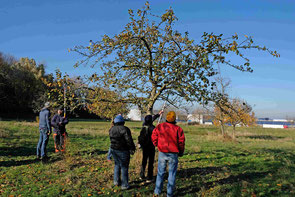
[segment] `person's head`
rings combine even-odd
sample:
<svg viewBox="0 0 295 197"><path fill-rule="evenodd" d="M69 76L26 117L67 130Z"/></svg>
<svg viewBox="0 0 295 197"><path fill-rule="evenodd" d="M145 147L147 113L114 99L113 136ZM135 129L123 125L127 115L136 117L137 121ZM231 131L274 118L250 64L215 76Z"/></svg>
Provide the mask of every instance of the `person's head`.
<svg viewBox="0 0 295 197"><path fill-rule="evenodd" d="M57 112L60 116L63 112L63 108L61 107L59 107L57 111Z"/></svg>
<svg viewBox="0 0 295 197"><path fill-rule="evenodd" d="M49 108L50 106L50 102L46 102L44 105L44 108Z"/></svg>
<svg viewBox="0 0 295 197"><path fill-rule="evenodd" d="M147 126L152 124L152 115L146 115L144 119L144 121L143 125L146 125Z"/></svg>
<svg viewBox="0 0 295 197"><path fill-rule="evenodd" d="M118 114L120 115L117 115L114 119L114 124L117 125L115 124L120 125L124 125L125 122L123 117L121 116L123 115Z"/></svg>
<svg viewBox="0 0 295 197"><path fill-rule="evenodd" d="M168 112L168 114L166 116L166 121L170 123L175 123L176 117L176 115L174 111L172 111Z"/></svg>

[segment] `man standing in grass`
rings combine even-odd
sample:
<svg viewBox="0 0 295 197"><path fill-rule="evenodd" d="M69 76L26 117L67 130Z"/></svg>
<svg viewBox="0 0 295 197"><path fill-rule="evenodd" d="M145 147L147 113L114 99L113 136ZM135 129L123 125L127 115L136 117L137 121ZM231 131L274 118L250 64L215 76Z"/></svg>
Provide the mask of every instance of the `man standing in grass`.
<svg viewBox="0 0 295 197"><path fill-rule="evenodd" d="M51 123L53 127L54 135L53 133L55 148L55 152L64 152L65 150L65 146L66 132L65 125L68 124L68 118L63 116L63 108L61 107L57 109L57 114L52 118Z"/></svg>
<svg viewBox="0 0 295 197"><path fill-rule="evenodd" d="M145 116L143 126L141 130L140 134L138 138L138 144L139 142L141 149L142 147L142 156L143 154L141 167L140 178L143 180L145 177L145 170L148 160L148 174L146 182L148 183L152 182L153 178L153 168L155 153L155 148L152 142L151 137L153 131L155 127L152 122L157 119L162 113L163 115L163 111L162 109L159 113L153 116L151 115L147 115Z"/></svg>
<svg viewBox="0 0 295 197"><path fill-rule="evenodd" d="M114 126L109 130L109 134L111 143L110 148L111 148L110 152L115 162L114 173L114 185L117 186L121 185L121 190L129 189L128 176L128 172L130 160L130 154L134 154L135 148L135 146L132 138L130 129L128 127L124 126L125 122L123 117L121 115L117 115L114 120ZM120 170L121 172L121 180L120 177Z"/></svg>
<svg viewBox="0 0 295 197"><path fill-rule="evenodd" d="M37 147L37 159L41 159L42 161L46 161L48 158L46 148L48 142L49 136L51 133L52 132L50 122L50 112L48 108L50 107L50 103L48 102L47 101L39 114L39 126L40 136L39 141Z"/></svg>
<svg viewBox="0 0 295 197"><path fill-rule="evenodd" d="M167 163L168 163L169 167L169 172L167 188L167 197L173 196L173 192L175 187L176 174L178 163L178 156L182 156L184 151L185 143L185 138L184 133L181 127L177 126L175 121L176 119L176 115L174 111L169 111L166 117L166 122L159 124L154 130L152 134L152 140L154 145L158 147L159 152L158 159L158 169L155 189L154 192L155 196L157 196L161 193L163 186L163 181Z"/></svg>

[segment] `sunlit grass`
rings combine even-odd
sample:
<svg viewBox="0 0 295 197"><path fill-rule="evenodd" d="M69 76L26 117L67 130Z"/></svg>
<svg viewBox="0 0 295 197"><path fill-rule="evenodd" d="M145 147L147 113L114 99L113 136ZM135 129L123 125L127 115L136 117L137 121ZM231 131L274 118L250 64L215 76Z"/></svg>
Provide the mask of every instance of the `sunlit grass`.
<svg viewBox="0 0 295 197"><path fill-rule="evenodd" d="M132 156L130 166L130 183L132 188L127 191L122 191L117 187L112 187L113 169L113 163L106 162L106 154L110 144L108 133L110 122L90 121L79 122L74 120L68 125L69 139L67 146L67 151L64 155L54 153L53 140L51 135L48 147L50 159L46 164L34 159L39 135L37 123L7 121L1 121L0 126L0 196L98 196L152 196L155 183L149 184L139 181L139 175L141 160L141 151L139 150ZM237 128L235 140L220 136L218 128L213 126L198 126L181 124L185 132L186 138L186 149L185 154L180 160L177 174L176 191L176 196L294 196L295 190L294 186L295 158L294 147L295 129L264 129L259 127L247 128ZM142 122L127 122L126 125L131 129L133 137L136 144ZM230 136L232 130L229 126L227 130ZM166 182L163 191L165 197ZM156 160L154 174L156 176Z"/></svg>

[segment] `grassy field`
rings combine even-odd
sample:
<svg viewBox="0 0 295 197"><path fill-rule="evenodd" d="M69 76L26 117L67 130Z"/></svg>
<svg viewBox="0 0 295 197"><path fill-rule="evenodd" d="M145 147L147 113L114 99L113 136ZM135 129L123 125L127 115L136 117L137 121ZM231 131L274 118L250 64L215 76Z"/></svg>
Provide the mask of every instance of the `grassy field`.
<svg viewBox="0 0 295 197"><path fill-rule="evenodd" d="M154 183L147 183L139 181L139 175L141 156L141 151L137 150L131 161L129 174L131 189L123 192L117 187L112 187L113 170L114 164L106 161L106 155L110 143L108 135L109 122L72 122L68 125L69 139L67 151L64 155L54 153L53 140L51 135L48 147L50 159L48 163L43 163L35 159L36 147L39 135L37 123L6 121L0 121L0 196L152 196L154 188ZM185 131L186 139L186 147L185 154L180 160L177 176L175 196L182 196L295 196L295 142L295 129L263 129L258 127L252 128L237 128L236 140L220 138L218 128L211 126L195 126L181 125ZM126 124L131 130L135 143L139 133L141 122L127 122ZM166 182L165 182L162 196L166 196ZM156 176L156 162L154 175ZM231 128L226 129L231 133Z"/></svg>

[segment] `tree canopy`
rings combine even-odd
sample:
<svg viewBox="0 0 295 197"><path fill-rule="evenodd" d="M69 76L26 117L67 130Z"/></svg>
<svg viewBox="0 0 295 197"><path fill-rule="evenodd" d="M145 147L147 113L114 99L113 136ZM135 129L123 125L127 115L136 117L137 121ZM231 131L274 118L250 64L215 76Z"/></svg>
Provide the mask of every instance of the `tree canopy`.
<svg viewBox="0 0 295 197"><path fill-rule="evenodd" d="M143 112L152 113L153 107L157 100L167 100L171 103L171 98L177 98L189 101L207 102L215 98L217 94L213 91L215 83L212 77L218 73L216 67L218 65L227 65L242 71L253 72L252 68L250 64L250 60L244 55L244 51L248 49L254 49L266 51L272 55L278 57L279 55L276 51L272 51L267 48L256 45L251 37L246 36L241 39L237 34L226 38L221 34L205 33L196 41L190 37L188 32L181 33L175 29L174 24L178 20L172 8L169 8L165 13L160 16L155 15L151 13L149 2L146 2L145 6L137 11L129 10L130 21L123 29L120 33L113 36L108 35L104 35L102 39L97 41L90 41L89 46L77 46L71 50L77 52L84 57L81 61L77 62L77 66L84 64L89 64L94 67L98 67L97 72L93 73L90 80L99 84L117 91L123 96L119 102L131 103L137 105ZM240 57L242 62L234 63L230 60L235 55ZM168 93L170 97L167 98Z"/></svg>
<svg viewBox="0 0 295 197"><path fill-rule="evenodd" d="M0 53L0 110L0 114L7 114L13 116L22 116L22 114L29 113L37 112L47 99L44 93L46 90L46 86L41 80L49 76L45 74L44 65L42 64L37 64L34 59L24 58L20 58L18 61L16 58Z"/></svg>
<svg viewBox="0 0 295 197"><path fill-rule="evenodd" d="M235 136L235 128L237 125L244 126L250 126L254 124L256 119L255 114L252 110L252 108L247 102L243 100L238 98L233 98L235 99L227 99L226 102L215 105L214 112L215 112L214 121L213 121L215 125L219 125L225 123L227 123L233 126L233 139Z"/></svg>
<svg viewBox="0 0 295 197"><path fill-rule="evenodd" d="M128 105L121 102L112 103L104 101L104 99L116 101L120 99L120 95L119 95L112 91L105 89L101 87L93 87L83 81L81 77L70 77L67 73L63 74L60 70L56 70L55 77L48 79L44 79L44 82L47 86L48 92L47 97L52 104L52 107L57 107L62 106L71 113L86 111L91 114L91 113L96 115L102 118L106 118L110 119L114 117L115 114L122 113L126 113L128 110Z"/></svg>

